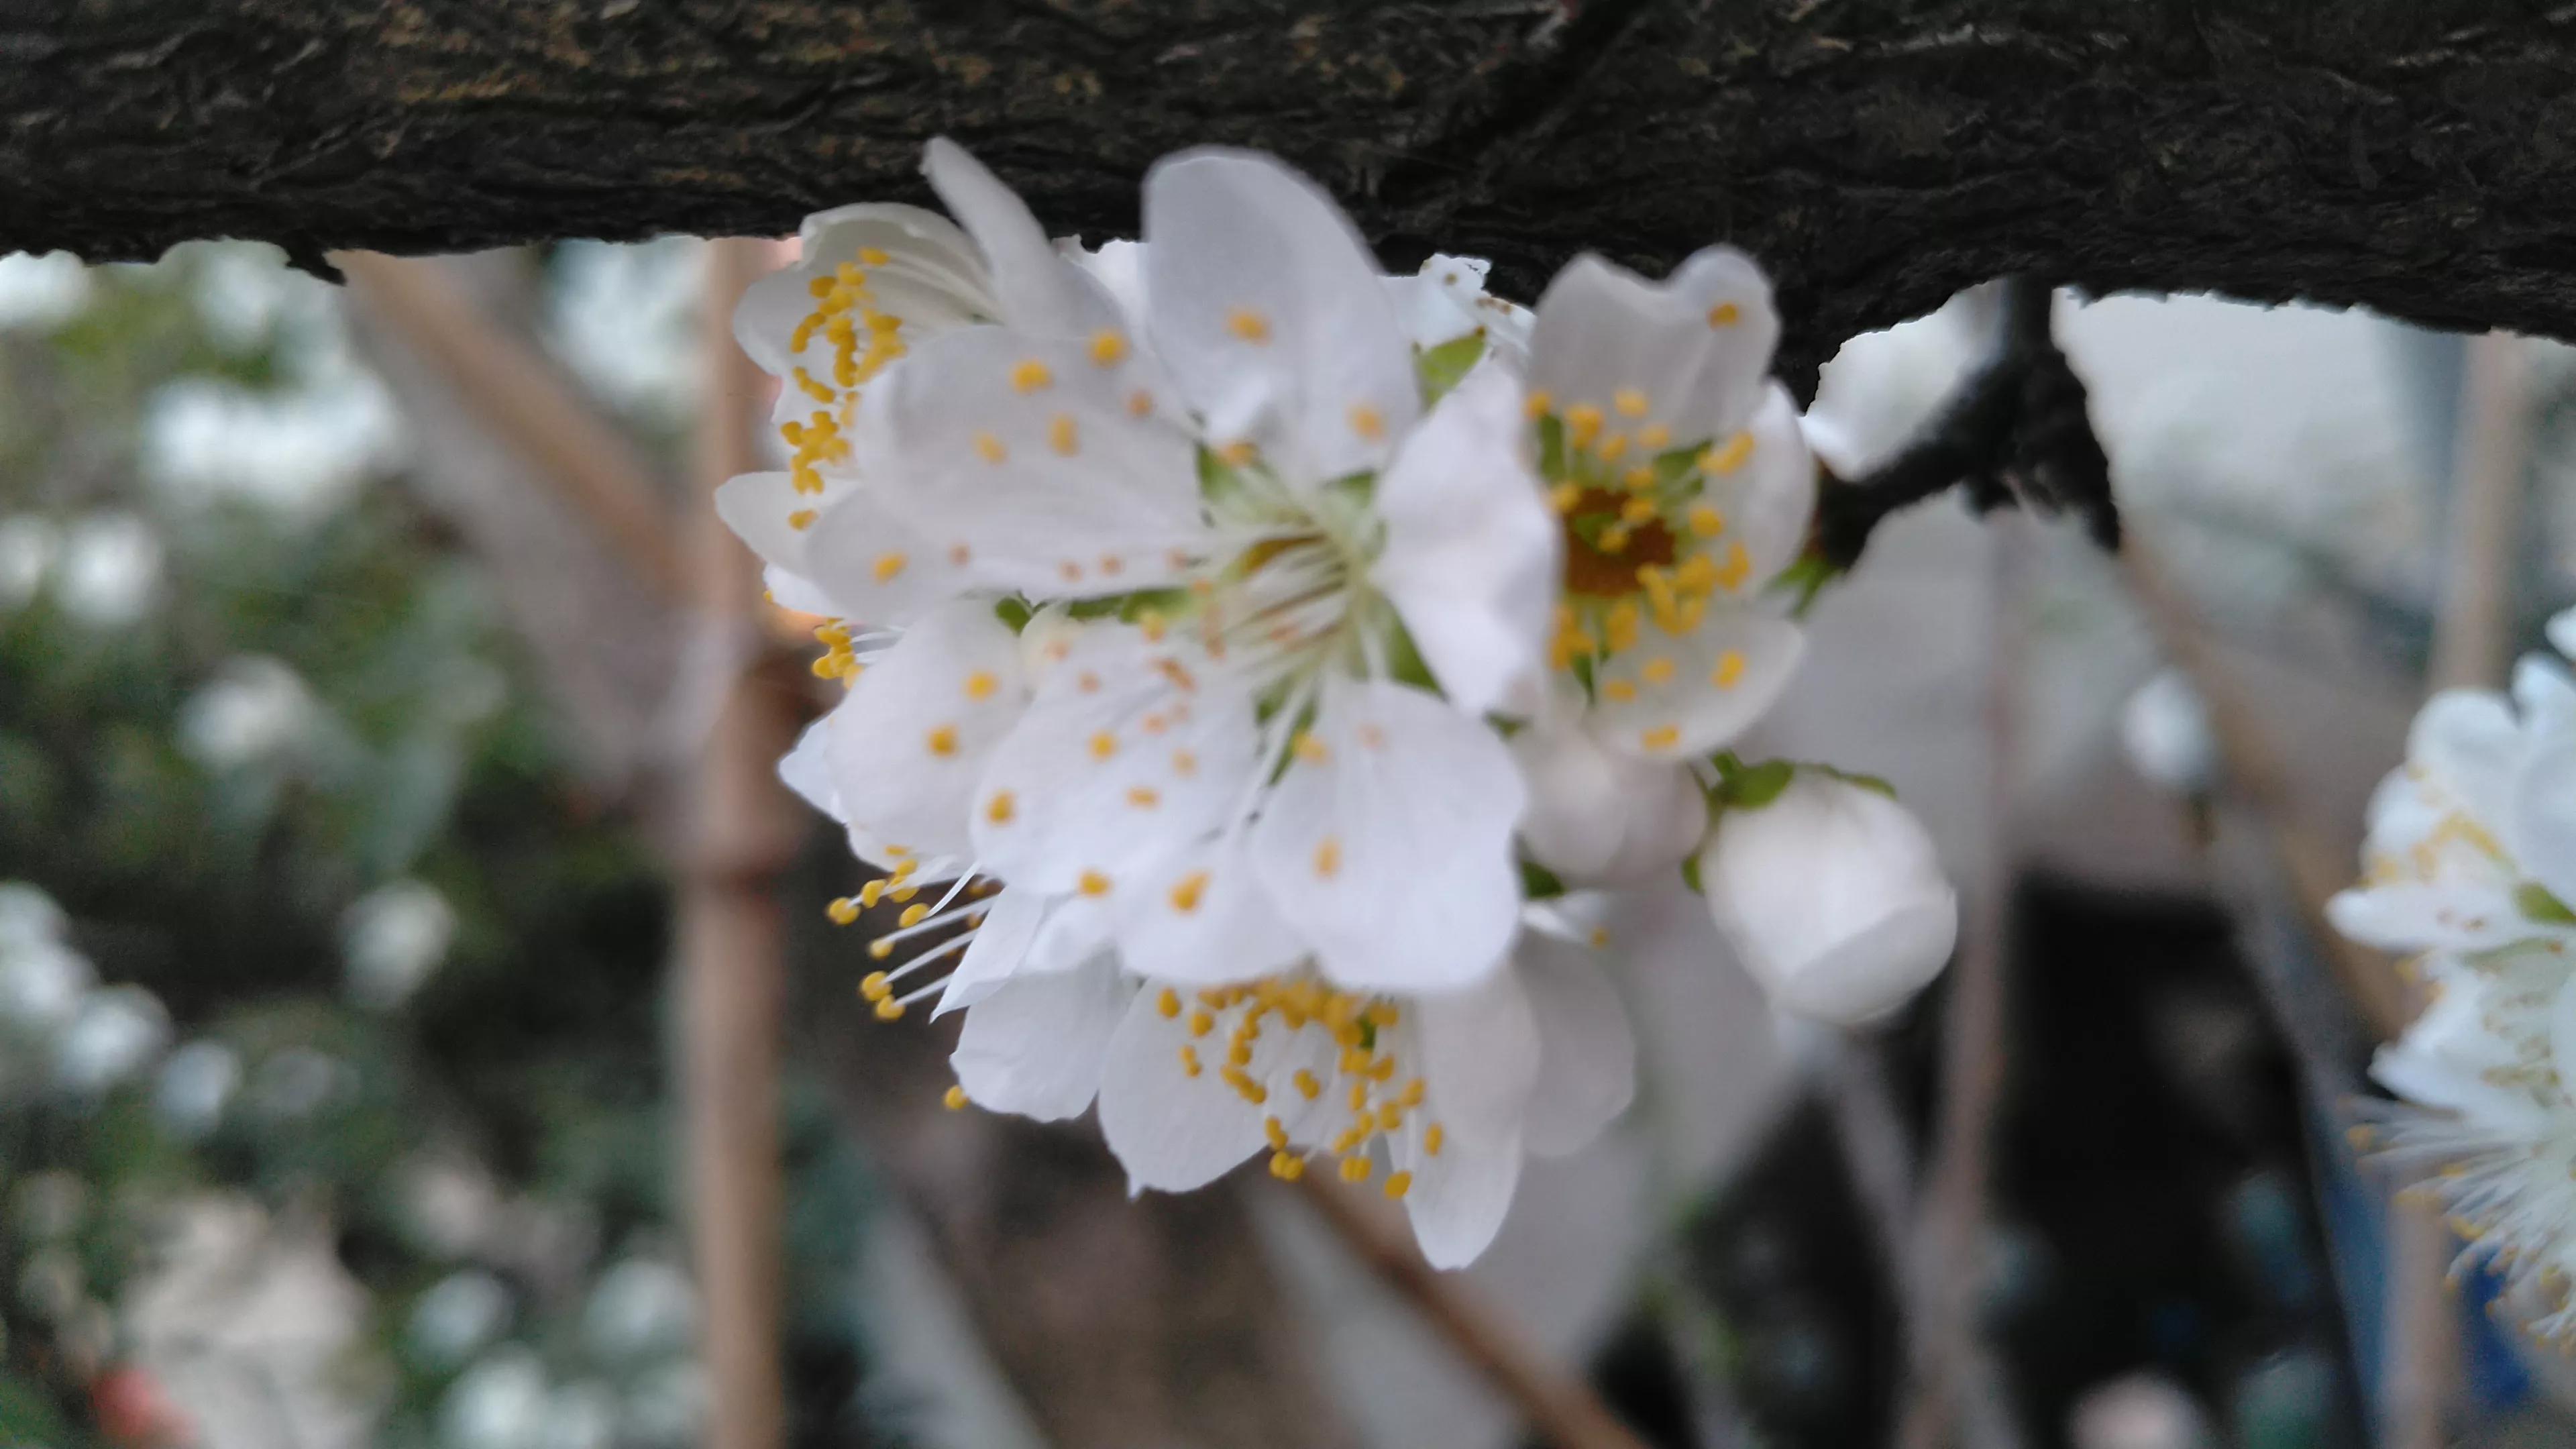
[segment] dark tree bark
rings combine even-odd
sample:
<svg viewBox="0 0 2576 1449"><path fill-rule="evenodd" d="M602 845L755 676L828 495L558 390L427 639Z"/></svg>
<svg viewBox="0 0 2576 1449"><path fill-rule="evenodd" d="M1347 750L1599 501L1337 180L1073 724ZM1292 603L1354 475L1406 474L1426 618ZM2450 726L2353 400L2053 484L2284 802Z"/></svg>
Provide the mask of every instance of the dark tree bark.
<svg viewBox="0 0 2576 1449"><path fill-rule="evenodd" d="M1137 176L1161 152L1209 140L1269 147L1317 173L1398 262L1431 246L1490 253L1523 289L1585 245L1658 266L1713 238L1744 244L1774 269L1792 325L1793 372L1844 335L1926 310L1958 287L2011 271L2094 289L2213 290L2253 299L2362 303L2431 324L2576 335L2576 7L2480 0L1415 0L523 0L0 0L0 249L66 247L91 258L144 257L191 236L265 237L316 267L325 249L456 250L546 237L786 231L807 209L860 198L919 198L918 144L944 131L980 149L1058 228L1101 234L1133 226Z"/></svg>

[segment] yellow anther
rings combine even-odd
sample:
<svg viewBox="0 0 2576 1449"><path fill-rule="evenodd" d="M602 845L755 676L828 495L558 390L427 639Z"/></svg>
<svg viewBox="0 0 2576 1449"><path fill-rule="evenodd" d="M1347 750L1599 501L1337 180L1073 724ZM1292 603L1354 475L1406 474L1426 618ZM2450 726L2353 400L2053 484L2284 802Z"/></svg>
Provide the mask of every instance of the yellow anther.
<svg viewBox="0 0 2576 1449"><path fill-rule="evenodd" d="M1598 436L1604 420L1604 414L1598 406L1587 402L1576 404L1566 410L1565 417L1569 440L1577 448L1587 447Z"/></svg>
<svg viewBox="0 0 2576 1449"><path fill-rule="evenodd" d="M885 939L879 939L868 944L868 954L872 959L881 961L890 958L895 943Z"/></svg>
<svg viewBox="0 0 2576 1449"><path fill-rule="evenodd" d="M1639 696L1633 683L1624 679L1613 679L1603 683L1601 691L1605 698L1618 703L1631 703Z"/></svg>
<svg viewBox="0 0 2576 1449"><path fill-rule="evenodd" d="M1349 408L1348 418L1352 430L1363 439L1374 441L1384 438L1386 430L1383 415L1375 408L1365 403L1355 403Z"/></svg>
<svg viewBox="0 0 2576 1449"><path fill-rule="evenodd" d="M1341 849L1336 837L1326 837L1315 849L1313 860L1315 873L1320 879L1331 879L1337 874L1341 864Z"/></svg>
<svg viewBox="0 0 2576 1449"><path fill-rule="evenodd" d="M1078 878L1078 888L1081 894L1095 898L1108 894L1113 884L1106 875L1096 870L1084 870Z"/></svg>
<svg viewBox="0 0 2576 1449"><path fill-rule="evenodd" d="M1623 598L1616 602L1606 614L1603 622L1609 650L1614 653L1621 652L1633 647L1637 641L1642 621L1641 612L1633 599Z"/></svg>
<svg viewBox="0 0 2576 1449"><path fill-rule="evenodd" d="M1301 730L1295 736L1292 745L1292 751L1300 761L1311 764L1321 764L1329 762L1330 754L1328 747L1307 732Z"/></svg>
<svg viewBox="0 0 2576 1449"><path fill-rule="evenodd" d="M1283 1122L1276 1115L1264 1118L1264 1136L1275 1151L1285 1151L1289 1145L1289 1138Z"/></svg>
<svg viewBox="0 0 2576 1449"><path fill-rule="evenodd" d="M1194 1079L1201 1075L1202 1067L1194 1047L1185 1043L1179 1049L1179 1057L1185 1077Z"/></svg>
<svg viewBox="0 0 2576 1449"><path fill-rule="evenodd" d="M1403 1121L1403 1113L1399 1103L1389 1102L1379 1106L1376 1121L1380 1132L1391 1133L1400 1129Z"/></svg>
<svg viewBox="0 0 2576 1449"><path fill-rule="evenodd" d="M1250 1043L1238 1037L1229 1044L1228 1060L1231 1065L1239 1067L1248 1067L1252 1057L1252 1047Z"/></svg>
<svg viewBox="0 0 2576 1449"><path fill-rule="evenodd" d="M858 253L860 261L867 266L885 266L891 261L890 255L881 249L873 247L862 247Z"/></svg>
<svg viewBox="0 0 2576 1449"><path fill-rule="evenodd" d="M1139 612L1136 623L1149 642L1159 643L1165 638L1168 631L1168 622L1158 610L1147 608Z"/></svg>
<svg viewBox="0 0 2576 1449"><path fill-rule="evenodd" d="M818 275L809 280L807 287L809 295L819 299L825 296L833 290L835 284L833 278Z"/></svg>
<svg viewBox="0 0 2576 1449"><path fill-rule="evenodd" d="M1560 515L1571 514L1579 504L1582 494L1581 486L1575 482L1568 481L1555 484L1549 489L1548 500L1553 510Z"/></svg>
<svg viewBox="0 0 2576 1449"><path fill-rule="evenodd" d="M954 756L958 748L958 730L954 724L944 723L935 727L927 733L926 744L929 752L935 756L944 757Z"/></svg>
<svg viewBox="0 0 2576 1449"><path fill-rule="evenodd" d="M968 700L981 701L989 698L998 690L999 680L993 673L986 671L975 671L967 676L963 685L963 690Z"/></svg>
<svg viewBox="0 0 2576 1449"><path fill-rule="evenodd" d="M1645 682L1652 685L1662 685L1670 682L1676 674L1676 666L1670 658L1657 657L1647 661L1639 671Z"/></svg>
<svg viewBox="0 0 2576 1449"><path fill-rule="evenodd" d="M1302 1097L1310 1101L1317 1099L1321 1095L1322 1085L1310 1070L1300 1067L1293 1075L1292 1080L1295 1087Z"/></svg>
<svg viewBox="0 0 2576 1449"><path fill-rule="evenodd" d="M1655 423L1640 429L1637 435L1638 444L1645 449L1659 452L1668 447L1671 441L1671 434L1668 427L1660 423Z"/></svg>
<svg viewBox="0 0 2576 1449"><path fill-rule="evenodd" d="M1220 460L1229 466L1239 468L1248 466L1258 459L1258 447L1249 440L1239 440L1228 443L1216 450Z"/></svg>
<svg viewBox="0 0 2576 1449"><path fill-rule="evenodd" d="M1755 446L1753 435L1748 430L1737 433L1724 444L1703 451L1697 462L1702 471L1713 474L1729 474L1740 468L1751 455Z"/></svg>
<svg viewBox="0 0 2576 1449"><path fill-rule="evenodd" d="M1090 343L1089 356L1095 364L1104 367L1114 366L1123 360L1128 352L1128 344L1123 335L1114 329L1102 329L1094 333Z"/></svg>
<svg viewBox="0 0 2576 1449"><path fill-rule="evenodd" d="M1614 395L1614 408L1622 416L1632 418L1643 417L1650 409L1649 399L1643 391L1633 388L1621 388Z"/></svg>
<svg viewBox="0 0 2576 1449"><path fill-rule="evenodd" d="M1740 539L1729 544L1726 562L1719 568L1717 583L1728 592L1740 591L1750 579L1753 565L1749 552Z"/></svg>
<svg viewBox="0 0 2576 1449"><path fill-rule="evenodd" d="M1175 911L1185 914L1193 912L1201 902L1209 877L1206 871L1194 871L1185 876L1173 886L1169 896L1170 904Z"/></svg>
<svg viewBox="0 0 2576 1449"><path fill-rule="evenodd" d="M1619 517L1624 525L1637 526L1651 522L1657 517L1659 511L1652 499L1645 497L1631 497L1622 504Z"/></svg>
<svg viewBox="0 0 2576 1449"><path fill-rule="evenodd" d="M1692 506L1687 517L1691 532L1699 538L1713 538L1723 533L1726 526L1723 514L1713 506L1704 503Z"/></svg>
<svg viewBox="0 0 2576 1449"><path fill-rule="evenodd" d="M1594 450L1597 457L1606 463L1615 463L1626 455L1629 444L1628 437L1622 433L1613 433L1601 438Z"/></svg>
<svg viewBox="0 0 2576 1449"><path fill-rule="evenodd" d="M1389 1199L1400 1199L1406 1196L1413 1182L1413 1174L1409 1171L1396 1171L1390 1175L1384 1185L1384 1192Z"/></svg>
<svg viewBox="0 0 2576 1449"><path fill-rule="evenodd" d="M920 892L917 886L904 885L890 891L887 898L895 903L900 904L910 901Z"/></svg>
<svg viewBox="0 0 2576 1449"><path fill-rule="evenodd" d="M831 901L827 907L827 916L834 924L846 926L855 922L861 912L858 902L848 897L839 897Z"/></svg>
<svg viewBox="0 0 2576 1449"><path fill-rule="evenodd" d="M882 555L876 560L872 570L875 581L882 584L890 582L902 572L907 564L907 558L903 553L895 552Z"/></svg>
<svg viewBox="0 0 2576 1449"><path fill-rule="evenodd" d="M1008 824L1015 816L1015 796L1009 790L998 791L988 800L985 813L988 822L997 825Z"/></svg>
<svg viewBox="0 0 2576 1449"><path fill-rule="evenodd" d="M1193 1037L1204 1037L1214 1030L1215 1018L1206 1010L1193 1010L1188 1021L1188 1029Z"/></svg>
<svg viewBox="0 0 2576 1449"><path fill-rule="evenodd" d="M1344 1182L1354 1184L1365 1181L1372 1175L1373 1162L1366 1157L1352 1156L1342 1159L1339 1169L1339 1175Z"/></svg>
<svg viewBox="0 0 2576 1449"><path fill-rule="evenodd" d="M1238 339L1256 345L1265 344L1271 337L1271 328L1268 319L1257 309L1239 307L1229 310L1226 319L1227 330Z"/></svg>
<svg viewBox="0 0 2576 1449"><path fill-rule="evenodd" d="M1596 545L1601 552L1616 554L1624 551L1630 540L1630 529L1625 524L1613 524L1602 530L1598 537Z"/></svg>
<svg viewBox="0 0 2576 1449"><path fill-rule="evenodd" d="M980 431L974 435L973 446L980 457L989 464L998 465L1008 461L1008 449L999 437L990 431Z"/></svg>
<svg viewBox="0 0 2576 1449"><path fill-rule="evenodd" d="M1078 450L1078 428L1075 420L1070 414L1061 412L1054 415L1049 424L1049 444L1053 451L1062 456L1073 456Z"/></svg>
<svg viewBox="0 0 2576 1449"><path fill-rule="evenodd" d="M1623 486L1632 492L1644 493L1653 491L1656 481L1655 469L1651 465L1641 464L1630 467L1622 476L1621 481ZM1643 522L1643 517L1631 521Z"/></svg>
<svg viewBox="0 0 2576 1449"><path fill-rule="evenodd" d="M1445 1128L1440 1124L1434 1123L1426 1129L1423 1141L1424 1152L1428 1156L1437 1157L1441 1152L1445 1139Z"/></svg>
<svg viewBox="0 0 2576 1449"><path fill-rule="evenodd" d="M1671 749L1678 744L1679 731L1677 726L1666 725L1650 728L1641 733L1640 742L1645 749L1659 751Z"/></svg>
<svg viewBox="0 0 2576 1449"><path fill-rule="evenodd" d="M1269 1162L1269 1169L1272 1175L1284 1181L1296 1181L1302 1178L1305 1164L1303 1159L1285 1151L1274 1153Z"/></svg>
<svg viewBox="0 0 2576 1449"><path fill-rule="evenodd" d="M1042 361L1031 357L1015 365L1010 374L1010 383L1014 390L1023 394L1049 387L1053 380L1051 369Z"/></svg>
<svg viewBox="0 0 2576 1449"><path fill-rule="evenodd" d="M1422 1078L1417 1077L1408 1081L1397 1100L1407 1109L1419 1107L1427 1096L1427 1082Z"/></svg>
<svg viewBox="0 0 2576 1449"><path fill-rule="evenodd" d="M1184 777L1188 777L1194 774L1198 764L1193 753L1185 749L1175 751L1170 762L1175 774Z"/></svg>
<svg viewBox="0 0 2576 1449"><path fill-rule="evenodd" d="M1133 807L1141 809L1150 809L1159 805L1159 793L1150 787L1136 786L1130 788L1126 793L1127 802Z"/></svg>
<svg viewBox="0 0 2576 1449"><path fill-rule="evenodd" d="M1147 390L1139 389L1131 393L1127 403L1127 409L1131 416L1141 418L1147 416L1153 411L1154 405L1152 395Z"/></svg>
<svg viewBox="0 0 2576 1449"><path fill-rule="evenodd" d="M1369 1091L1366 1081L1354 1082L1348 1093L1348 1105L1354 1113L1366 1113L1369 1103ZM1345 1051L1342 1068L1345 1073L1364 1072L1366 1063L1365 1050L1354 1048ZM1352 1052L1358 1052L1358 1065L1352 1065Z"/></svg>
<svg viewBox="0 0 2576 1449"><path fill-rule="evenodd" d="M1596 926L1589 933L1587 939L1590 945L1596 949L1606 948L1612 940L1612 935L1607 927Z"/></svg>
<svg viewBox="0 0 2576 1449"><path fill-rule="evenodd" d="M898 1019L904 1014L905 1008L900 1000L890 997L876 1002L873 1013L877 1020L890 1022Z"/></svg>
<svg viewBox="0 0 2576 1449"><path fill-rule="evenodd" d="M888 885L888 881L884 879L874 879L864 884L859 895L860 905L864 908L872 908L879 903Z"/></svg>
<svg viewBox="0 0 2576 1449"><path fill-rule="evenodd" d="M1740 310L1736 304L1729 302L1716 304L1707 312L1707 323L1712 328L1722 328L1734 325L1740 320Z"/></svg>
<svg viewBox="0 0 2576 1449"><path fill-rule="evenodd" d="M1525 398L1525 413L1530 420L1535 421L1547 414L1553 406L1552 394L1544 389L1534 389Z"/></svg>
<svg viewBox="0 0 2576 1449"><path fill-rule="evenodd" d="M943 1105L949 1110L961 1110L969 1105L969 1098L961 1085L951 1085L942 1096Z"/></svg>
<svg viewBox="0 0 2576 1449"><path fill-rule="evenodd" d="M900 927L909 928L919 924L930 914L931 908L927 903L918 903L905 907L898 918Z"/></svg>
<svg viewBox="0 0 2576 1449"><path fill-rule="evenodd" d="M1164 1019L1177 1019L1182 1009L1182 1004L1177 992L1168 986L1160 990L1157 1000L1157 1010Z"/></svg>
<svg viewBox="0 0 2576 1449"><path fill-rule="evenodd" d="M1380 1056L1370 1063L1366 1075L1375 1082L1383 1083L1391 1079L1396 1064L1393 1056Z"/></svg>
<svg viewBox="0 0 2576 1449"><path fill-rule="evenodd" d="M812 509L801 509L790 513L787 520L790 528L800 532L811 528L819 517L819 511Z"/></svg>
<svg viewBox="0 0 2576 1449"><path fill-rule="evenodd" d="M890 994L891 988L887 972L874 971L867 974L860 983L860 993L865 1000L872 1002L883 1000Z"/></svg>
<svg viewBox="0 0 2576 1449"><path fill-rule="evenodd" d="M1112 733L1104 731L1094 733L1089 742L1089 751L1095 760L1107 760L1117 752L1117 740Z"/></svg>

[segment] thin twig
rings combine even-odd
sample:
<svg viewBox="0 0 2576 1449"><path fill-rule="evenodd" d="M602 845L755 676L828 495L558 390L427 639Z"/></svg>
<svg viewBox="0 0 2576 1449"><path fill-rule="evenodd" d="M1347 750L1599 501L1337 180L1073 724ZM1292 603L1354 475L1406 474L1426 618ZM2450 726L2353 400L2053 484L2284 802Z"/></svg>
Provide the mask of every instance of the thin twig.
<svg viewBox="0 0 2576 1449"><path fill-rule="evenodd" d="M1389 1288L1412 1304L1431 1328L1521 1412L1530 1427L1556 1449L1647 1449L1582 1379L1566 1373L1473 1295L1462 1278L1433 1271L1422 1259L1402 1223L1341 1184L1310 1177L1299 1180L1307 1201L1345 1246Z"/></svg>
<svg viewBox="0 0 2576 1449"><path fill-rule="evenodd" d="M1896 513L1961 485L1981 513L2018 502L2038 513L2078 512L2101 547L2118 548L2121 522L2110 490L2108 461L2090 425L2084 387L2056 342L2052 328L2053 288L2029 277L2012 277L2002 283L2002 305L1995 350L1936 418L1890 460L1865 477L1823 489L1817 512L1817 545L1828 563L1847 570L1859 558L1878 525Z"/></svg>
<svg viewBox="0 0 2576 1449"><path fill-rule="evenodd" d="M363 252L342 252L331 258L410 344L438 365L459 394L495 433L561 487L566 499L591 520L647 587L667 601L686 595L687 572L662 493L631 444L568 383L554 365L483 319L469 300L430 264Z"/></svg>

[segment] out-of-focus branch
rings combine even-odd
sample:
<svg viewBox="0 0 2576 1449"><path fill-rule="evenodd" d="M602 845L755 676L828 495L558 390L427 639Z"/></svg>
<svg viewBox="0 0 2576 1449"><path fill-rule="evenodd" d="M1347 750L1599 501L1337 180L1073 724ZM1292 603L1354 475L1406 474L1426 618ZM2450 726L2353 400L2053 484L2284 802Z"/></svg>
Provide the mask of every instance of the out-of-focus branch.
<svg viewBox="0 0 2576 1449"><path fill-rule="evenodd" d="M1387 1287L1412 1305L1431 1329L1521 1412L1532 1431L1556 1449L1644 1449L1644 1445L1605 1405L1586 1382L1564 1371L1476 1298L1462 1279L1435 1271L1423 1261L1404 1223L1340 1184L1311 1176L1300 1180L1304 1198L1334 1235Z"/></svg>
<svg viewBox="0 0 2576 1449"><path fill-rule="evenodd" d="M511 447L540 469L617 549L627 564L656 595L676 601L687 591L687 576L664 496L634 448L541 356L483 321L471 298L429 264L362 252L343 252L331 258L402 337L431 359L482 420Z"/></svg>
<svg viewBox="0 0 2576 1449"><path fill-rule="evenodd" d="M1891 459L1865 477L1825 488L1818 499L1817 543L1827 562L1845 569L1857 561L1877 526L1895 513L1961 486L1981 513L2017 502L2044 516L2073 510L2100 547L2117 549L2121 523L2111 492L2107 459L2089 423L2085 389L2052 335L2053 288L2028 276L2005 279L1996 348L1935 419Z"/></svg>

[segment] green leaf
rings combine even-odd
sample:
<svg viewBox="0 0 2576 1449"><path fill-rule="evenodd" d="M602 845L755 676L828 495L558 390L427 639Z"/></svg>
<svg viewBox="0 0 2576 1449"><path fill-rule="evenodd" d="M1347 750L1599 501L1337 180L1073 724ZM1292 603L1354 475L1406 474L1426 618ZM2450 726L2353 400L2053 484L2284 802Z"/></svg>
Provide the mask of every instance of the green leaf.
<svg viewBox="0 0 2576 1449"><path fill-rule="evenodd" d="M1535 863L1524 859L1519 862L1524 898L1532 900L1548 899L1566 895L1567 887L1554 873Z"/></svg>
<svg viewBox="0 0 2576 1449"><path fill-rule="evenodd" d="M1417 369L1426 407L1435 403L1457 385L1482 356L1486 347L1486 338L1480 330L1427 349L1417 349Z"/></svg>
<svg viewBox="0 0 2576 1449"><path fill-rule="evenodd" d="M2517 888L2514 894L2515 903L2525 917L2537 923L2576 926L2576 912L2544 887L2535 882L2525 882Z"/></svg>

